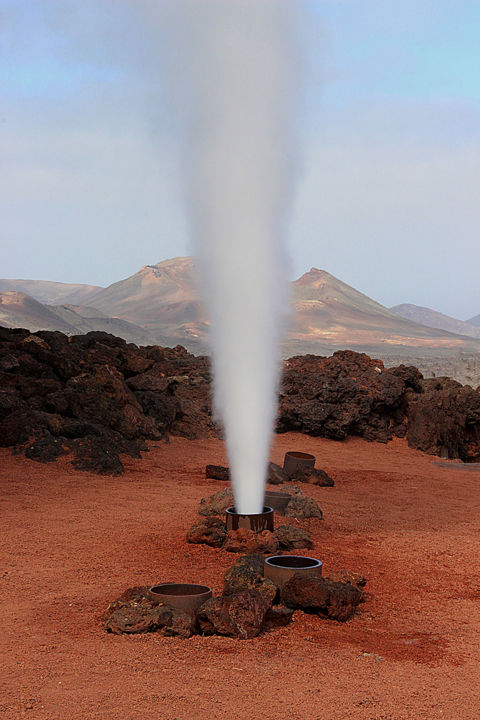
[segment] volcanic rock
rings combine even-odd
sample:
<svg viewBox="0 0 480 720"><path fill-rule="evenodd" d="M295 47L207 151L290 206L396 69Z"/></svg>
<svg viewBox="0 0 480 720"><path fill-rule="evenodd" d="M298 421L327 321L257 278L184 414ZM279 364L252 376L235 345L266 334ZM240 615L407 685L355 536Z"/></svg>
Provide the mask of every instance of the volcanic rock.
<svg viewBox="0 0 480 720"><path fill-rule="evenodd" d="M480 387L475 390L468 386L463 386L449 378L438 378L423 381L423 394L411 395L408 410L408 445L427 453L447 458L458 458L466 462L480 462Z"/></svg>
<svg viewBox="0 0 480 720"><path fill-rule="evenodd" d="M187 542L194 544L205 544L214 547L220 547L224 544L226 537L226 533L225 522L217 517L207 517L196 522L190 529L187 534Z"/></svg>
<svg viewBox="0 0 480 720"><path fill-rule="evenodd" d="M267 472L267 482L273 485L279 485L285 483L290 479L282 467L272 462L269 462Z"/></svg>
<svg viewBox="0 0 480 720"><path fill-rule="evenodd" d="M263 576L264 562L264 557L259 554L251 554L239 558L226 572L224 578L224 595L230 596L245 590L254 589L266 595L270 602L273 602L277 594L277 587L268 579Z"/></svg>
<svg viewBox="0 0 480 720"><path fill-rule="evenodd" d="M288 625L291 621L295 610L284 605L279 604L273 606L268 610L264 620L263 629L267 631L273 630Z"/></svg>
<svg viewBox="0 0 480 720"><path fill-rule="evenodd" d="M209 516L221 516L225 514L226 509L234 504L234 498L232 490L229 488L225 488L208 497L202 498L200 504L198 511L200 515Z"/></svg>
<svg viewBox="0 0 480 720"><path fill-rule="evenodd" d="M205 472L206 478L213 479L221 481L230 481L230 472L228 467L221 466L209 464L206 468Z"/></svg>
<svg viewBox="0 0 480 720"><path fill-rule="evenodd" d="M150 596L147 587L133 587L128 590L110 605L106 613L104 623L106 630L115 634L148 632L157 630L171 622L172 614L172 607L165 605L161 605Z"/></svg>
<svg viewBox="0 0 480 720"><path fill-rule="evenodd" d="M290 480L302 482L324 487L334 487L334 481L324 470L313 468L302 471L300 470L288 476Z"/></svg>
<svg viewBox="0 0 480 720"><path fill-rule="evenodd" d="M372 359L366 355L347 350L336 352L328 358L311 355L294 357L286 361L280 400L280 409L277 425L278 432L294 431L342 440L349 435L358 435L370 440L386 442L393 437L393 428L399 424L398 410L402 409L406 391L421 380L421 374L414 368L397 372L385 369L381 361Z"/></svg>
<svg viewBox="0 0 480 720"><path fill-rule="evenodd" d="M316 613L323 616L340 621L348 620L362 600L362 591L348 583L336 583L321 577L305 577L297 572L281 589L280 594L282 602L289 607L296 609L297 608Z"/></svg>
<svg viewBox="0 0 480 720"><path fill-rule="evenodd" d="M313 544L310 533L306 530L289 525L284 525L277 528L274 532L274 534L277 539L282 550L302 549L305 548L310 549Z"/></svg>
<svg viewBox="0 0 480 720"><path fill-rule="evenodd" d="M35 441L25 447L24 451L27 458L39 461L40 462L54 462L58 457L67 453L68 449L64 447L61 439L53 437L48 431L45 431L43 435L37 437Z"/></svg>
<svg viewBox="0 0 480 720"><path fill-rule="evenodd" d="M316 501L300 492L298 490L292 497L287 506L285 512L285 516L292 517L297 519L316 518L322 519L323 515L322 511Z"/></svg>
<svg viewBox="0 0 480 720"><path fill-rule="evenodd" d="M224 550L235 553L267 553L269 554L277 552L279 545L278 541L274 534L267 530L257 533L249 529L240 528L237 530L231 530L227 532L224 546Z"/></svg>
<svg viewBox="0 0 480 720"><path fill-rule="evenodd" d="M202 605L197 614L197 622L200 633L206 635L217 634L244 639L256 637L260 634L267 612L271 606L271 601L262 593L253 589L240 592L230 596L223 596L210 599Z"/></svg>
<svg viewBox="0 0 480 720"><path fill-rule="evenodd" d="M38 332L0 327L0 445L26 449L33 445L32 458L41 461L57 448L70 449L78 467L106 473L122 472L121 453L137 455L146 448L146 441L167 438L171 434L195 439L221 434L212 417L210 361L205 357L195 357L183 348L137 347L102 331L69 337L59 332ZM285 363L277 427L279 432L296 431L340 440L352 435L383 442L407 435L410 446L434 454L469 461L480 459L480 392L447 379L423 380L417 369L407 366L385 369L380 361L352 351L340 351L328 358L310 355L292 358ZM286 481L281 467L270 464L268 472L268 481L277 484ZM207 469L207 476L229 480L228 468ZM330 483L320 470L308 477L310 482ZM47 430L58 442L45 440Z"/></svg>
<svg viewBox="0 0 480 720"><path fill-rule="evenodd" d="M339 583L350 584L360 590L365 586L367 581L365 577L358 572L341 569L342 570L335 571L329 574L326 579L330 581L335 583Z"/></svg>

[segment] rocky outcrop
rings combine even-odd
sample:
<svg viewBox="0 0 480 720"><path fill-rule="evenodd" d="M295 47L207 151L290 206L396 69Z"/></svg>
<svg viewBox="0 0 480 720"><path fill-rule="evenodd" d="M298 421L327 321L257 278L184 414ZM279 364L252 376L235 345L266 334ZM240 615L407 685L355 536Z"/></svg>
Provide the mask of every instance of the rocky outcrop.
<svg viewBox="0 0 480 720"><path fill-rule="evenodd" d="M423 393L410 396L408 408L408 443L412 447L433 455L438 455L445 458L458 458L466 462L480 462L480 387L475 390L468 386L463 386L449 378L427 379L422 382Z"/></svg>
<svg viewBox="0 0 480 720"><path fill-rule="evenodd" d="M71 454L76 468L115 475L123 471L121 454L137 457L148 448L147 441L167 439L170 434L193 438L221 435L212 418L210 365L207 357L194 357L183 348L137 347L107 333L96 332L70 337L58 332L0 328L0 445L24 452L32 459L48 463L63 454ZM385 369L382 362L352 351L340 351L328 358L310 355L292 358L285 363L277 426L278 432L296 431L341 440L352 435L383 442L407 435L410 446L433 454L470 461L480 461L480 392L447 379L423 380L417 369L407 366ZM269 464L268 482L281 485L287 479L281 467ZM327 486L332 482L325 472L318 470L302 479ZM207 476L228 481L228 468L208 466Z"/></svg>
<svg viewBox="0 0 480 720"><path fill-rule="evenodd" d="M381 361L372 359L366 355L350 351L340 351L327 358L310 355L295 357L286 361L280 400L280 411L277 426L278 432L295 431L341 440L350 435L357 435L367 439L386 442L396 435L404 435L406 430L406 417L405 394L408 388L420 391L421 374L414 368L401 367L387 370Z"/></svg>
<svg viewBox="0 0 480 720"><path fill-rule="evenodd" d="M0 445L12 446L32 459L44 462L55 460L61 454L72 453L75 468L116 475L124 471L120 456L124 453L136 457L149 448L145 441L166 438L170 432L192 438L219 433L212 420L209 399L210 375L208 358L194 358L183 348L137 347L106 333L94 332L80 336L68 337L59 332L40 332L32 334L25 330L9 330L0 327Z"/></svg>

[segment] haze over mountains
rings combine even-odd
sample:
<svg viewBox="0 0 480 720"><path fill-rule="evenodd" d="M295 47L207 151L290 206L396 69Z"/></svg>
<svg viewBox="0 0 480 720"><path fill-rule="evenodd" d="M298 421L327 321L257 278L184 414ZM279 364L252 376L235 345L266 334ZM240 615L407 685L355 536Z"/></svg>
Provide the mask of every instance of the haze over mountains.
<svg viewBox="0 0 480 720"><path fill-rule="evenodd" d="M106 288L31 280L0 280L0 324L9 327L25 327L33 331L41 329L57 329L68 334L84 333L90 330L104 330L138 344L184 345L195 353L208 353L208 318L199 297L196 269L192 257L173 259L142 267L137 273ZM462 354L474 357L474 364L480 356L480 316L468 324L429 309L410 305L403 305L388 309L325 271L313 268L292 284L294 310L284 347L284 355L311 353L327 355L338 349L351 348L380 358L387 363L409 361L426 370L432 374L438 370L424 364Z"/></svg>

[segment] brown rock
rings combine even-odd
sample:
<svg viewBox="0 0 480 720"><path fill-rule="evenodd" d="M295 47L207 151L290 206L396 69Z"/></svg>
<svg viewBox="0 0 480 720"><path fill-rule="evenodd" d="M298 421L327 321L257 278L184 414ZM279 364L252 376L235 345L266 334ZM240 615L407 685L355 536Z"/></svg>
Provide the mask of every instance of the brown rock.
<svg viewBox="0 0 480 720"><path fill-rule="evenodd" d="M231 530L227 532L224 547L225 551L236 553L273 553L277 552L279 545L278 541L272 532L265 530L259 533L255 533L250 530L240 528L237 530Z"/></svg>
<svg viewBox="0 0 480 720"><path fill-rule="evenodd" d="M210 464L206 466L205 472L206 478L213 479L221 481L230 481L230 475L229 468L227 467Z"/></svg>
<svg viewBox="0 0 480 720"><path fill-rule="evenodd" d="M348 620L354 613L355 609L362 600L362 591L348 583L335 583L321 577L305 577L300 574L295 574L281 589L281 600L286 606L315 612L320 615L340 621Z"/></svg>
<svg viewBox="0 0 480 720"><path fill-rule="evenodd" d="M314 518L322 519L323 515L322 511L316 501L300 492L297 492L288 503L285 512L285 516L299 519Z"/></svg>
<svg viewBox="0 0 480 720"><path fill-rule="evenodd" d="M272 462L270 462L268 466L267 473L267 482L273 485L279 485L284 483L288 481L289 479L288 475L285 472L282 467Z"/></svg>
<svg viewBox="0 0 480 720"><path fill-rule="evenodd" d="M314 468L308 470L303 473L303 477L299 475L298 478L292 478L314 485L324 487L334 487L334 480L323 470Z"/></svg>
<svg viewBox="0 0 480 720"><path fill-rule="evenodd" d="M225 514L226 509L234 504L234 498L232 490L228 487L219 491L208 497L202 498L200 504L198 511L200 515L209 516L221 516Z"/></svg>
<svg viewBox="0 0 480 720"><path fill-rule="evenodd" d="M469 386L463 386L449 378L423 380L423 394L411 394L408 409L408 445L427 453L447 458L458 458L466 462L480 462L480 389L474 390Z"/></svg>
<svg viewBox="0 0 480 720"><path fill-rule="evenodd" d="M313 544L310 533L306 530L289 525L278 526L274 532L274 534L277 539L282 550L302 549L305 548L310 549Z"/></svg>
<svg viewBox="0 0 480 720"><path fill-rule="evenodd" d="M129 634L155 631L171 622L172 614L172 608L166 605L159 605L149 594L147 587L135 587L129 589L109 606L106 613L104 623L106 630L115 634Z"/></svg>
<svg viewBox="0 0 480 720"><path fill-rule="evenodd" d="M291 621L294 613L293 609L280 604L272 606L267 612L264 622L263 628L267 631L273 630L288 625Z"/></svg>
<svg viewBox="0 0 480 720"><path fill-rule="evenodd" d="M221 547L224 543L226 536L225 522L216 517L208 517L197 522L191 527L187 534L187 542L195 544L205 544L214 547Z"/></svg>
<svg viewBox="0 0 480 720"><path fill-rule="evenodd" d="M264 620L271 603L262 593L256 590L246 590L231 596L223 596L209 599L200 609L197 614L197 622L200 632L207 635L216 634L245 639L255 637L261 632Z"/></svg>
<svg viewBox="0 0 480 720"><path fill-rule="evenodd" d="M238 558L233 565L226 572L224 578L224 595L229 596L245 590L254 589L266 595L270 602L273 602L277 594L277 588L270 580L265 578L263 574L264 564L264 557L259 554L252 554Z"/></svg>
<svg viewBox="0 0 480 720"><path fill-rule="evenodd" d="M333 572L328 575L326 579L332 582L337 583L348 583L360 590L365 586L367 581L365 577L358 572L341 569Z"/></svg>

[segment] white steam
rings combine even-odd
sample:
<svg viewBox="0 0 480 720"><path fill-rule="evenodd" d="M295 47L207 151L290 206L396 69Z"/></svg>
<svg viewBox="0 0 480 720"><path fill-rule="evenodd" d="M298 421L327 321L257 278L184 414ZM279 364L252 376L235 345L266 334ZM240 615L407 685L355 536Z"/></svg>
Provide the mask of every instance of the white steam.
<svg viewBox="0 0 480 720"><path fill-rule="evenodd" d="M277 394L281 362L280 343L288 297L284 249L293 192L293 125L297 79L296 26L297 0L179 0L182 27L188 29L183 67L187 91L190 95L187 128L188 146L185 168L190 227L199 259L207 306L210 313L216 411L224 426L237 511L245 514L262 511L268 457L277 407Z"/></svg>

